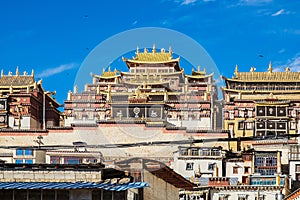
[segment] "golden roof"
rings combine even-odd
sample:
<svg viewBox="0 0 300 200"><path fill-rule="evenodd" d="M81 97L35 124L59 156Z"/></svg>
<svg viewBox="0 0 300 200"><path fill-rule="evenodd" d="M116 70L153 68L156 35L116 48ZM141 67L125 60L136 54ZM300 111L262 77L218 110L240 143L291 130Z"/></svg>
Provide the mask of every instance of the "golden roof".
<svg viewBox="0 0 300 200"><path fill-rule="evenodd" d="M290 68L286 67L285 72L274 72L272 67L272 63L270 63L267 72L256 72L254 67L251 67L250 72L240 72L238 71L238 67L236 64L236 68L232 79L224 78L226 80L236 81L243 82L247 81L248 82L268 82L272 81L277 82L300 82L300 72L292 72L291 73Z"/></svg>
<svg viewBox="0 0 300 200"><path fill-rule="evenodd" d="M108 69L108 71L104 71L106 70L104 69L103 68L102 75L96 75L91 73L92 78L93 77L100 78L108 79L111 78L115 78L119 76L121 76L117 74L117 70L116 69L113 71L110 70L110 66Z"/></svg>
<svg viewBox="0 0 300 200"><path fill-rule="evenodd" d="M31 85L35 83L34 77L34 73L33 70L31 75L27 75L27 72L24 72L23 75L20 75L19 72L18 67L17 67L15 76L11 73L13 72L9 72L8 75L4 75L3 69L1 72L0 81L0 87L15 86L24 86Z"/></svg>
<svg viewBox="0 0 300 200"><path fill-rule="evenodd" d="M136 53L135 51L136 56L131 59L123 58L124 61L139 63L158 63L175 62L179 62L180 57L176 58L174 58L173 59L171 47L167 53L163 47L160 52L157 52L155 45L154 44L152 51L149 52L147 48L145 48L143 52L139 52L141 51L137 48Z"/></svg>

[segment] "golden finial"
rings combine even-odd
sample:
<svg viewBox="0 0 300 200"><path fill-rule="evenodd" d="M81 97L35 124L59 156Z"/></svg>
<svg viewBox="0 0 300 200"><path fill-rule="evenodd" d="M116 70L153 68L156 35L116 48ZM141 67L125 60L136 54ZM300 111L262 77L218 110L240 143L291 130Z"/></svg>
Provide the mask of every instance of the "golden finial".
<svg viewBox="0 0 300 200"><path fill-rule="evenodd" d="M111 72L111 68L112 67L108 66L108 72Z"/></svg>
<svg viewBox="0 0 300 200"><path fill-rule="evenodd" d="M200 72L200 66L198 66L198 72Z"/></svg>
<svg viewBox="0 0 300 200"><path fill-rule="evenodd" d="M32 69L31 77L32 75L34 78L34 70Z"/></svg>
<svg viewBox="0 0 300 200"><path fill-rule="evenodd" d="M1 77L5 76L4 75L4 70L2 68L1 73Z"/></svg>
<svg viewBox="0 0 300 200"><path fill-rule="evenodd" d="M76 84L74 87L74 89L73 93L76 94L78 93L78 88Z"/></svg>
<svg viewBox="0 0 300 200"><path fill-rule="evenodd" d="M19 76L19 70L17 65L16 70L16 76Z"/></svg>
<svg viewBox="0 0 300 200"><path fill-rule="evenodd" d="M102 69L102 74L104 74L105 70L105 68Z"/></svg>
<svg viewBox="0 0 300 200"><path fill-rule="evenodd" d="M148 49L146 48L144 48L144 53L148 53Z"/></svg>
<svg viewBox="0 0 300 200"><path fill-rule="evenodd" d="M255 67L251 67L250 70L250 72L254 72L255 71Z"/></svg>
<svg viewBox="0 0 300 200"><path fill-rule="evenodd" d="M286 67L285 70L286 72L290 72L290 68L288 67Z"/></svg>
<svg viewBox="0 0 300 200"><path fill-rule="evenodd" d="M169 49L169 53L172 54L172 49L170 45Z"/></svg>
<svg viewBox="0 0 300 200"><path fill-rule="evenodd" d="M192 72L194 72L194 67L192 67Z"/></svg>
<svg viewBox="0 0 300 200"><path fill-rule="evenodd" d="M206 68L204 68L203 72L206 74Z"/></svg>
<svg viewBox="0 0 300 200"><path fill-rule="evenodd" d="M238 67L237 63L235 69L234 74L237 75L238 73Z"/></svg>
<svg viewBox="0 0 300 200"><path fill-rule="evenodd" d="M137 46L136 50L136 54L140 53L139 52L139 47Z"/></svg>
<svg viewBox="0 0 300 200"><path fill-rule="evenodd" d="M152 52L155 53L156 53L156 45L154 43L153 46Z"/></svg>
<svg viewBox="0 0 300 200"><path fill-rule="evenodd" d="M24 76L27 76L27 72L25 70L23 73Z"/></svg>
<svg viewBox="0 0 300 200"><path fill-rule="evenodd" d="M12 76L12 72L10 70L8 73L9 76Z"/></svg>
<svg viewBox="0 0 300 200"><path fill-rule="evenodd" d="M272 62L270 61L268 69L268 72L272 72Z"/></svg>
<svg viewBox="0 0 300 200"><path fill-rule="evenodd" d="M165 49L163 47L161 50L162 53L165 53Z"/></svg>

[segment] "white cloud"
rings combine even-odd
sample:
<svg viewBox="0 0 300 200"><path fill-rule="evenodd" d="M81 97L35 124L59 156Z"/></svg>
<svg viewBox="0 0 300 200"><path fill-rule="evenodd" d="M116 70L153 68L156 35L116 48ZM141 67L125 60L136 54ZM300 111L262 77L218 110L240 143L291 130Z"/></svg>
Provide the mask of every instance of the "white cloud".
<svg viewBox="0 0 300 200"><path fill-rule="evenodd" d="M274 17L277 16L285 14L290 14L290 12L288 11L283 10L285 9L281 9L271 15L272 16Z"/></svg>
<svg viewBox="0 0 300 200"><path fill-rule="evenodd" d="M290 59L284 64L280 66L274 67L274 71L284 71L286 67L289 67L291 71L300 72L300 53L298 54L294 57L295 58Z"/></svg>
<svg viewBox="0 0 300 200"><path fill-rule="evenodd" d="M278 53L281 54L285 52L286 50L283 48L279 50Z"/></svg>
<svg viewBox="0 0 300 200"><path fill-rule="evenodd" d="M265 4L273 2L273 0L240 0L238 4L240 6L258 6L265 5Z"/></svg>
<svg viewBox="0 0 300 200"><path fill-rule="evenodd" d="M184 5L187 5L195 3L197 0L182 0L184 1L180 4Z"/></svg>
<svg viewBox="0 0 300 200"><path fill-rule="evenodd" d="M64 71L69 70L76 67L77 65L73 63L69 63L71 64L64 64L54 68L49 68L35 75L35 76L39 78L43 78L48 77L53 75L58 74Z"/></svg>

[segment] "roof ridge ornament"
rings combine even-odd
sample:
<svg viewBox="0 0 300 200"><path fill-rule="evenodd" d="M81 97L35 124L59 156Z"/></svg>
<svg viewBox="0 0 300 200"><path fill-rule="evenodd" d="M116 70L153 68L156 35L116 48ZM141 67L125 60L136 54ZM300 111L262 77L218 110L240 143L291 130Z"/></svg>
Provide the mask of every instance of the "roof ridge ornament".
<svg viewBox="0 0 300 200"><path fill-rule="evenodd" d="M5 76L4 75L4 70L2 68L1 73L1 77Z"/></svg>
<svg viewBox="0 0 300 200"><path fill-rule="evenodd" d="M135 54L138 54L139 52L139 46L137 46Z"/></svg>
<svg viewBox="0 0 300 200"><path fill-rule="evenodd" d="M237 76L238 74L238 64L236 64L235 71L234 70L234 75Z"/></svg>
<svg viewBox="0 0 300 200"><path fill-rule="evenodd" d="M286 67L285 70L285 72L290 72L290 67Z"/></svg>
<svg viewBox="0 0 300 200"><path fill-rule="evenodd" d="M16 70L16 76L19 76L19 67L17 65Z"/></svg>
<svg viewBox="0 0 300 200"><path fill-rule="evenodd" d="M250 69L250 72L255 72L256 68L252 66Z"/></svg>
<svg viewBox="0 0 300 200"><path fill-rule="evenodd" d="M271 73L273 69L272 68L272 62L270 61L268 69L268 73L269 71Z"/></svg>
<svg viewBox="0 0 300 200"><path fill-rule="evenodd" d="M156 53L156 47L155 43L153 44L152 53Z"/></svg>

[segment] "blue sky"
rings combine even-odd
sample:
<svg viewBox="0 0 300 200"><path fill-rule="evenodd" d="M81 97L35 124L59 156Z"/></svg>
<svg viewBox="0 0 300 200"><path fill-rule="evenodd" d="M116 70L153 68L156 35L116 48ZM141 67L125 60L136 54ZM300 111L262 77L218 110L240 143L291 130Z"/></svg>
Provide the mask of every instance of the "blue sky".
<svg viewBox="0 0 300 200"><path fill-rule="evenodd" d="M252 65L258 71L265 71L272 60L275 70L280 70L289 65L292 71L300 71L300 17L299 13L300 7L300 2L295 0L291 1L281 0L188 0L102 1L91 0L55 1L20 1L0 1L0 67L7 74L9 70L14 72L17 65L21 72L35 70L36 78L41 79L46 90L57 90L57 100L61 103L66 99L68 90L72 90L76 73L86 56L102 41L118 33L131 29L145 27L161 27L178 31L191 37L204 47L216 64L221 74L228 77L232 76L236 63L241 71L248 71ZM140 44L132 44L133 50Z"/></svg>

